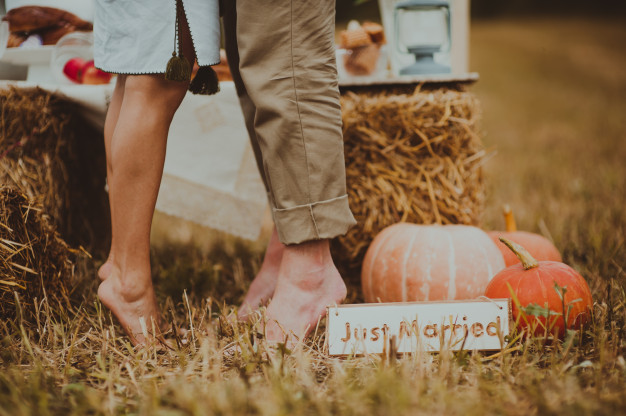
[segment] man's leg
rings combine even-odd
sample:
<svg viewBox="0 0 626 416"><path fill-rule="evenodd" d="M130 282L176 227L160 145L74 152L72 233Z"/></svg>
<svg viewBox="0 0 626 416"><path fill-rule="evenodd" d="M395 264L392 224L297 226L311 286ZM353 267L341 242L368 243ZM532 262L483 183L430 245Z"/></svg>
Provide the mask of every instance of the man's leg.
<svg viewBox="0 0 626 416"><path fill-rule="evenodd" d="M345 296L345 286L332 262L328 239L345 233L354 222L347 200L339 99L334 52L334 0L325 0L313 7L304 0L281 0L272 2L271 7L259 0L236 0L236 36L239 53L239 69L242 82L255 108L254 129L263 160L263 168L273 204L273 214L279 238L285 245L274 297L267 310L268 321L266 335L270 341L283 341L285 335L302 336L313 327L324 313L326 305L341 302Z"/></svg>
<svg viewBox="0 0 626 416"><path fill-rule="evenodd" d="M260 269L251 284L239 309L239 319L246 320L262 305L268 302L274 294L276 287L280 268L283 258L286 246L280 242L276 228L274 227L268 243Z"/></svg>
<svg viewBox="0 0 626 416"><path fill-rule="evenodd" d="M227 57L234 83L236 88L258 168L267 192L270 206L273 206L266 179L261 152L254 127L254 121L256 109L245 88L239 70L239 56L236 35L236 13L235 2L224 2L222 11L224 20L225 46ZM256 311L259 306L266 303L273 296L276 286L280 266L285 246L279 240L277 231L274 225L260 269L251 284L239 309L239 318L245 320Z"/></svg>

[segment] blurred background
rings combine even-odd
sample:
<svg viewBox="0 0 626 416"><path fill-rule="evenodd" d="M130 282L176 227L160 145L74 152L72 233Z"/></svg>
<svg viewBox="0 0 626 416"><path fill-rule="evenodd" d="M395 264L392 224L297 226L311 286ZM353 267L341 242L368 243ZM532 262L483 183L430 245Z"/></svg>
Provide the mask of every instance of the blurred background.
<svg viewBox="0 0 626 416"><path fill-rule="evenodd" d="M626 15L626 3L620 0L600 0L591 2L587 0L553 0L549 1L537 0L511 0L507 1L493 0L471 0L471 17L474 19L493 18L511 16L550 16L555 18L576 15L583 16L614 17ZM374 19L379 13L376 0L337 0L337 18L339 22L353 18L354 13Z"/></svg>
<svg viewBox="0 0 626 416"><path fill-rule="evenodd" d="M536 225L543 215L561 210L558 199L563 193L572 192L568 197L583 202L600 189L591 183L598 181L611 187L615 196L625 201L624 186L626 149L626 2L615 0L590 1L492 0L472 0L471 7L469 70L479 72L480 80L468 88L480 99L483 111L482 130L486 144L495 153L487 165L487 178L491 191L489 208L495 209L504 200L520 206L519 216L528 218L530 228ZM342 29L350 19L381 21L377 1L337 0L337 29ZM532 214L524 211L524 201L537 198L541 208ZM522 177L511 177L507 172L524 172Z"/></svg>
<svg viewBox="0 0 626 416"><path fill-rule="evenodd" d="M515 211L520 228L541 233L553 239L567 262L582 270L587 278L617 279L625 284L626 250L624 243L626 223L626 2L617 0L588 1L496 0L471 0L469 70L480 74L480 80L467 88L479 98L482 109L482 136L492 155L484 167L488 192L483 228L502 228L501 205L509 202ZM350 19L379 21L378 2L372 1L337 0L337 28L342 30Z"/></svg>

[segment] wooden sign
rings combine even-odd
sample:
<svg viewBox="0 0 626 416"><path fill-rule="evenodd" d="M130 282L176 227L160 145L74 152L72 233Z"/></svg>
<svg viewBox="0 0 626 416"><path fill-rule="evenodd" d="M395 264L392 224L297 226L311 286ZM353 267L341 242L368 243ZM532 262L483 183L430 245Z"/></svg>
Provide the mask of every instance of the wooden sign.
<svg viewBox="0 0 626 416"><path fill-rule="evenodd" d="M510 299L485 299L475 300L431 302L390 303L360 304L331 306L327 307L327 350L330 355L356 355L384 353L390 350L390 344L398 353L410 353L418 351L438 352L443 349L456 350L501 350L506 344L504 337L509 334L511 314Z"/></svg>

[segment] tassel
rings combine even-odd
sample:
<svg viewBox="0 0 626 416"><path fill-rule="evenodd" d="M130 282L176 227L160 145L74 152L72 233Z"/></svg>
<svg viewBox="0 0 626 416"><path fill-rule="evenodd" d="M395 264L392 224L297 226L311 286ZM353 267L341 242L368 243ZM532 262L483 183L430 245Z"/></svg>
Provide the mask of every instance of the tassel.
<svg viewBox="0 0 626 416"><path fill-rule="evenodd" d="M176 0L175 32L174 41L174 49L172 53L172 56L167 63L165 74L164 76L166 80L182 82L189 82L191 78L191 67L188 61L184 57L181 51L178 57L176 51L181 49L179 43L178 35L179 29L179 22L182 4L181 6L180 0Z"/></svg>
<svg viewBox="0 0 626 416"><path fill-rule="evenodd" d="M172 55L167 64L165 75L165 79L168 80L182 82L189 81L191 77L191 68L189 62L182 55L178 57L174 51Z"/></svg>
<svg viewBox="0 0 626 416"><path fill-rule="evenodd" d="M189 86L188 90L194 94L208 95L212 95L219 92L219 82L216 73L211 66L200 66L194 78L191 82Z"/></svg>

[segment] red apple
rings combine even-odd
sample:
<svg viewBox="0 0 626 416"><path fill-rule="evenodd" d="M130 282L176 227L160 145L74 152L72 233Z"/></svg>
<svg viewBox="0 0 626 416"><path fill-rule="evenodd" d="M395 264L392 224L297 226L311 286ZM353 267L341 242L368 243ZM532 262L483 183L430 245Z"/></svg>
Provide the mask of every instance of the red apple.
<svg viewBox="0 0 626 416"><path fill-rule="evenodd" d="M83 75L83 69L86 65L86 61L81 58L77 57L71 59L64 65L63 72L70 80L76 83L81 83Z"/></svg>
<svg viewBox="0 0 626 416"><path fill-rule="evenodd" d="M95 85L96 84L107 84L110 82L112 75L99 69L94 66L94 60L87 62L83 68L83 72L82 83L85 84Z"/></svg>

